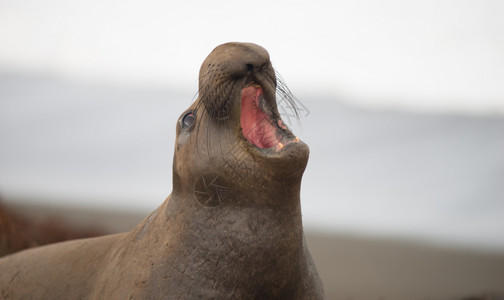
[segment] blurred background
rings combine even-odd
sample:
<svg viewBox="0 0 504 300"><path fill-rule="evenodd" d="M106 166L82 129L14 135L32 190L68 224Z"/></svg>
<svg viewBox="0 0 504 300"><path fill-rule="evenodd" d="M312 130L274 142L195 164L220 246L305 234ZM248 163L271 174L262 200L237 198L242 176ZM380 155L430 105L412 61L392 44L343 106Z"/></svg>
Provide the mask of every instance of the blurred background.
<svg viewBox="0 0 504 300"><path fill-rule="evenodd" d="M504 253L504 17L504 1L256 1L247 3L234 1L126 1L0 0L0 195L5 203L27 208L48 206L85 211L118 211L142 217L161 204L172 190L171 175L176 119L196 99L199 65L215 46L228 41L257 42L269 51L273 65L299 100L301 111L301 127L290 117L288 107L279 103L285 122L310 146L311 155L302 185L303 222L316 251L315 259L332 261L344 251L328 241L339 235L341 244L350 245L340 236L397 241L483 253ZM326 284L338 274L329 270L322 271ZM504 272L487 275L499 282L504 282ZM374 249L368 244L360 244L356 249ZM384 282L377 291L386 291Z"/></svg>

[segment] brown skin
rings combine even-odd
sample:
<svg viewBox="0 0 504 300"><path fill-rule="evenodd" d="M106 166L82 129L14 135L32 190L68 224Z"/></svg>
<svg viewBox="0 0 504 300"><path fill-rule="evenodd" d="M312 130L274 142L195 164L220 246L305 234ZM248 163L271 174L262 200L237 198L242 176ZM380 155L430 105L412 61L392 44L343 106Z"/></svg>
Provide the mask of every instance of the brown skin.
<svg viewBox="0 0 504 300"><path fill-rule="evenodd" d="M217 47L205 60L200 71L200 95L193 105L183 114L177 123L177 137L173 167L173 192L162 205L131 232L103 237L61 243L21 252L0 260L0 298L82 299L190 299L194 298L231 299L324 299L321 282L304 241L300 204L300 183L309 155L308 145L294 139L289 129L277 130L283 136L286 146L279 150L258 148L244 138L240 124L241 92L243 88L252 84L261 87L264 94L264 104L273 124L279 120L275 97L276 79L267 51L255 44L229 43ZM195 118L193 123L183 117L190 111Z"/></svg>

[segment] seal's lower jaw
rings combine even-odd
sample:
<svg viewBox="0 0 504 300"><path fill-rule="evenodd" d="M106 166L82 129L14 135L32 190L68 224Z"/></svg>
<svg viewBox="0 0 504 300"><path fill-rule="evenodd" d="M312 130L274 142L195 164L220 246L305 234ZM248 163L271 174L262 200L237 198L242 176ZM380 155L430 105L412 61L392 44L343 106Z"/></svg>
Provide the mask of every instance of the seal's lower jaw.
<svg viewBox="0 0 504 300"><path fill-rule="evenodd" d="M265 153L277 152L281 151L284 147L290 144L299 142L299 138L295 137L287 128L279 117L275 117L274 112L277 110L265 99L262 87L256 84L252 84L243 88L241 92L241 113L240 117L241 131L244 138L251 144L257 148L266 150Z"/></svg>

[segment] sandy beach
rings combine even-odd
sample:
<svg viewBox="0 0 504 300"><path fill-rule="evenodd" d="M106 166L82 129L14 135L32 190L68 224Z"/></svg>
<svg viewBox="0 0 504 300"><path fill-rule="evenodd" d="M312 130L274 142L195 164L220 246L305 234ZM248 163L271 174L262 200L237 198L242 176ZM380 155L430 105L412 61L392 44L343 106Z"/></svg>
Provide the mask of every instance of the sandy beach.
<svg viewBox="0 0 504 300"><path fill-rule="evenodd" d="M460 249L436 247L436 246L397 240L370 238L340 234L322 234L308 230L306 234L310 250L313 256L325 285L325 289L328 299L462 299L486 294L495 296L488 299L499 299L497 295L504 295L504 254L465 251Z"/></svg>

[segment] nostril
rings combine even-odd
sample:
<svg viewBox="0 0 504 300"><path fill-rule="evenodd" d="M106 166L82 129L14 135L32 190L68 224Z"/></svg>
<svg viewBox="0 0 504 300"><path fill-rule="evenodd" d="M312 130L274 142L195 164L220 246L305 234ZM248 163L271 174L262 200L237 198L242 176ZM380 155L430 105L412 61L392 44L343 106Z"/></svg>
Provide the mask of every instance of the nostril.
<svg viewBox="0 0 504 300"><path fill-rule="evenodd" d="M254 65L252 64L246 64L247 69L249 72L253 72L254 70Z"/></svg>

